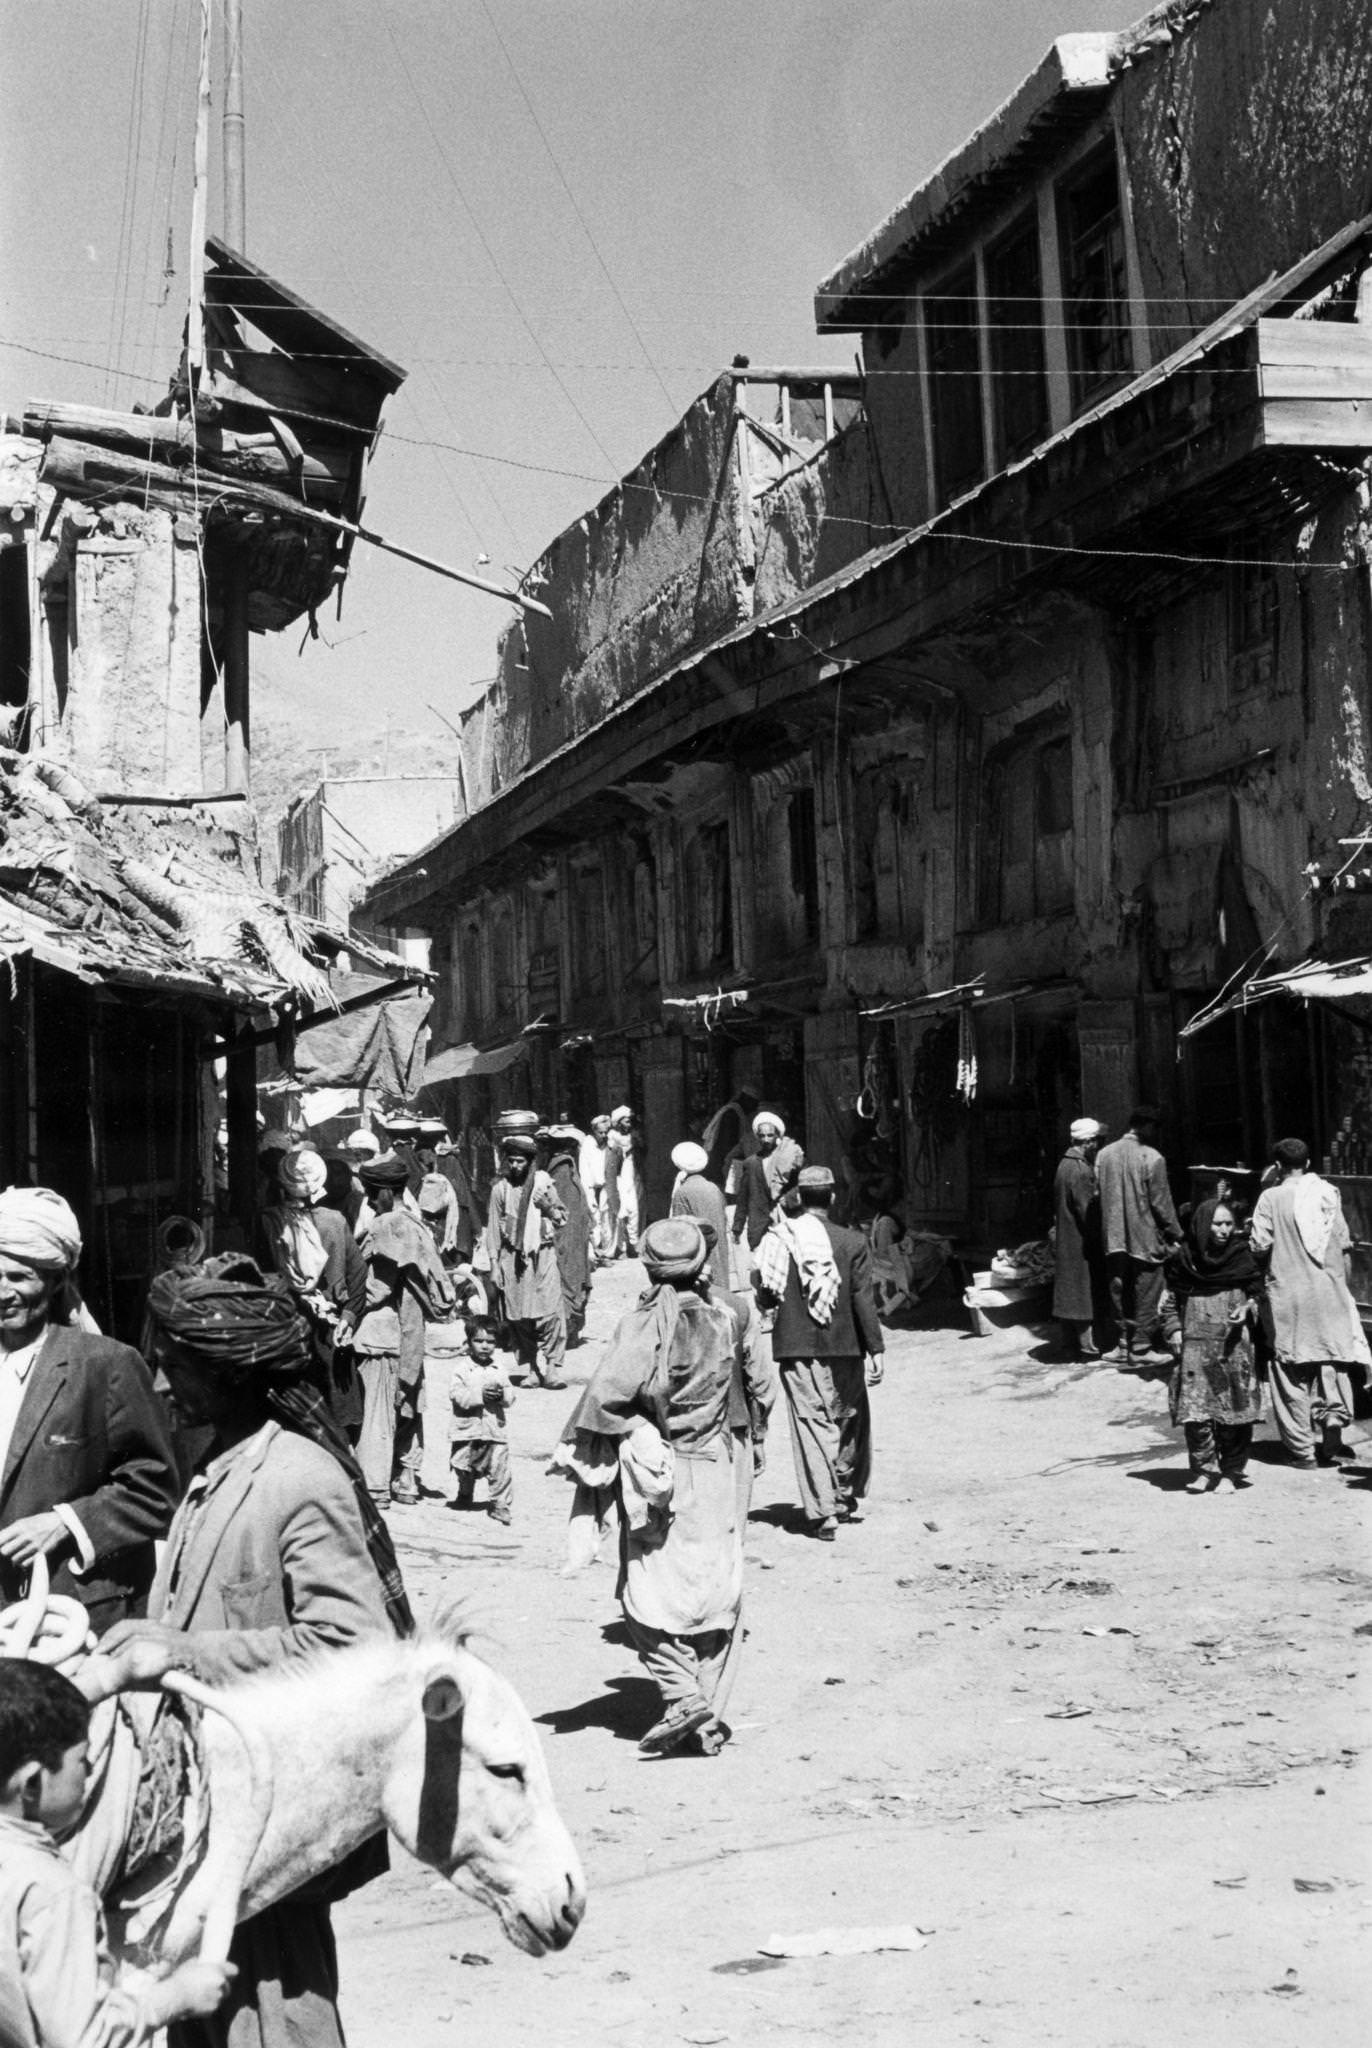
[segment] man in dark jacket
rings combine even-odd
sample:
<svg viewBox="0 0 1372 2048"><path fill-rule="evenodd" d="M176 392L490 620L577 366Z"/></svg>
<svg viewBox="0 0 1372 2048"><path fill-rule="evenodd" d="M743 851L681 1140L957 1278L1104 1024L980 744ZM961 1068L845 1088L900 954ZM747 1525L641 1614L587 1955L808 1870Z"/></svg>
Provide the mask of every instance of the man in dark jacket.
<svg viewBox="0 0 1372 2048"><path fill-rule="evenodd" d="M851 1519L868 1488L871 1466L871 1423L868 1387L882 1380L884 1340L875 1305L868 1248L861 1234L835 1225L827 1214L836 1193L834 1176L827 1167L808 1166L799 1171L797 1214L782 1217L757 1245L759 1305L776 1310L771 1344L787 1403L802 1507L810 1533L823 1541L835 1541L837 1518Z"/></svg>
<svg viewBox="0 0 1372 2048"><path fill-rule="evenodd" d="M1062 1325L1064 1339L1082 1358L1095 1359L1101 1355L1092 1332L1103 1262L1099 1195L1094 1164L1104 1129L1094 1118L1079 1118L1070 1125L1070 1144L1058 1166L1054 1186L1055 1226L1055 1279L1052 1312Z"/></svg>
<svg viewBox="0 0 1372 2048"><path fill-rule="evenodd" d="M22 1579L38 1556L47 1558L54 1591L82 1600L96 1632L142 1610L154 1571L154 1542L166 1533L180 1492L167 1422L147 1367L134 1349L71 1322L81 1312L72 1282L82 1244L75 1216L62 1197L47 1189L9 1189L0 1194L0 1605L19 1595Z"/></svg>
<svg viewBox="0 0 1372 2048"><path fill-rule="evenodd" d="M1164 1260L1183 1237L1170 1193L1165 1162L1154 1146L1160 1113L1148 1104L1133 1109L1125 1135L1099 1152L1096 1169L1100 1193L1103 1236L1112 1307L1119 1326L1119 1341L1106 1360L1127 1371L1170 1362L1170 1352L1153 1348L1164 1284Z"/></svg>

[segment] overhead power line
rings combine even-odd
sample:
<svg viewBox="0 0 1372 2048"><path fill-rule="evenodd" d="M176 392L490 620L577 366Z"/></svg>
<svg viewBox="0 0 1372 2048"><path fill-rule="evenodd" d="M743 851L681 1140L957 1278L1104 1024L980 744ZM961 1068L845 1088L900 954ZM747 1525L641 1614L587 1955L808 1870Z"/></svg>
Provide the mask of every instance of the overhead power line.
<svg viewBox="0 0 1372 2048"><path fill-rule="evenodd" d="M487 0L481 0L482 8L514 82L554 171L623 317L655 378L668 405L675 414L679 406L653 359L641 332L612 274L545 130L518 68L512 58Z"/></svg>

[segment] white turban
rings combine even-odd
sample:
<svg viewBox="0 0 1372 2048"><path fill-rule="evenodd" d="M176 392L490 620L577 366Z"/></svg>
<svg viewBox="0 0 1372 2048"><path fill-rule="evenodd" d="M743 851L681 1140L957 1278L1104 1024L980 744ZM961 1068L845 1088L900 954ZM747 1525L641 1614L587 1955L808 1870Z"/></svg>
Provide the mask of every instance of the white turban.
<svg viewBox="0 0 1372 2048"><path fill-rule="evenodd" d="M1090 1118L1080 1118L1071 1123L1069 1133L1071 1142L1076 1143L1088 1142L1101 1134L1103 1127L1097 1120Z"/></svg>
<svg viewBox="0 0 1372 2048"><path fill-rule="evenodd" d="M381 1147L373 1133L368 1130L359 1129L348 1136L345 1142L346 1149L355 1154L374 1155L379 1154Z"/></svg>
<svg viewBox="0 0 1372 2048"><path fill-rule="evenodd" d="M752 1127L755 1134L759 1134L764 1128L774 1129L779 1137L786 1136L786 1129L783 1119L772 1110L762 1110L754 1117Z"/></svg>
<svg viewBox="0 0 1372 2048"><path fill-rule="evenodd" d="M278 1171L278 1182L283 1194L289 1199L311 1203L317 1202L324 1192L327 1184L327 1168L321 1156L313 1150L301 1150L288 1155L283 1161Z"/></svg>
<svg viewBox="0 0 1372 2048"><path fill-rule="evenodd" d="M631 1121L633 1113L630 1106L625 1105L615 1109L611 1114L611 1124Z"/></svg>
<svg viewBox="0 0 1372 2048"><path fill-rule="evenodd" d="M81 1228L72 1209L58 1193L46 1188L10 1188L0 1191L0 1255L37 1270L68 1273L74 1270L82 1252Z"/></svg>
<svg viewBox="0 0 1372 2048"><path fill-rule="evenodd" d="M708 1168L708 1154L702 1146L692 1141L684 1141L673 1148L670 1156L672 1164L683 1174L701 1174Z"/></svg>

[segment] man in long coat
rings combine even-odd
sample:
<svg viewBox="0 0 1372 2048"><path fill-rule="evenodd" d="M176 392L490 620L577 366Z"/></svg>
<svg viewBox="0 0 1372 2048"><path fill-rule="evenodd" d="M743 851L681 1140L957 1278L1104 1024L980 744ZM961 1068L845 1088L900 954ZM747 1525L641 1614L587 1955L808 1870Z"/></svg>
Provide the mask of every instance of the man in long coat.
<svg viewBox="0 0 1372 2048"><path fill-rule="evenodd" d="M1094 1359L1101 1355L1092 1332L1103 1265L1099 1193L1094 1163L1104 1128L1093 1118L1079 1118L1070 1125L1070 1143L1056 1171L1054 1186L1055 1226L1055 1278L1052 1312L1062 1325L1065 1343L1074 1343L1079 1357Z"/></svg>
<svg viewBox="0 0 1372 2048"><path fill-rule="evenodd" d="M523 1372L552 1390L564 1386L566 1335L561 1277L556 1256L556 1237L568 1216L547 1173L534 1167L536 1144L532 1138L516 1135L502 1139L502 1170L491 1191L486 1237L493 1286L499 1297L503 1322L513 1331L516 1354ZM541 1352L545 1369L540 1373L538 1361Z"/></svg>
<svg viewBox="0 0 1372 2048"><path fill-rule="evenodd" d="M688 1140L676 1145L671 1154L672 1163L677 1169L677 1177L670 1197L669 1217L689 1216L709 1227L713 1234L710 1256L711 1279L714 1286L727 1291L732 1287L726 1210L723 1189L708 1176L709 1155L702 1145Z"/></svg>
<svg viewBox="0 0 1372 2048"><path fill-rule="evenodd" d="M428 1230L402 1203L409 1175L408 1162L388 1152L365 1164L359 1172L373 1212L360 1246L368 1269L364 1312L353 1338L363 1392L363 1415L356 1455L374 1503L418 1504L423 1450L425 1324L449 1316L456 1298Z"/></svg>
<svg viewBox="0 0 1372 2048"><path fill-rule="evenodd" d="M1164 1260L1183 1237L1168 1184L1165 1160L1153 1145L1160 1119L1157 1109L1143 1104L1132 1111L1125 1135L1099 1151L1096 1168L1101 1204L1102 1227L1112 1309L1120 1330L1117 1345L1106 1358L1122 1370L1138 1370L1154 1363L1171 1363L1167 1349L1154 1350L1164 1285Z"/></svg>
<svg viewBox="0 0 1372 2048"><path fill-rule="evenodd" d="M799 1173L797 1215L782 1215L756 1248L760 1307L776 1309L771 1345L788 1407L799 1491L809 1533L823 1541L835 1541L837 1518L851 1519L868 1488L871 1468L871 1422L868 1386L878 1384L883 1374L884 1337L875 1307L868 1245L861 1234L834 1224L827 1213L835 1195L835 1178L828 1167L807 1166Z"/></svg>

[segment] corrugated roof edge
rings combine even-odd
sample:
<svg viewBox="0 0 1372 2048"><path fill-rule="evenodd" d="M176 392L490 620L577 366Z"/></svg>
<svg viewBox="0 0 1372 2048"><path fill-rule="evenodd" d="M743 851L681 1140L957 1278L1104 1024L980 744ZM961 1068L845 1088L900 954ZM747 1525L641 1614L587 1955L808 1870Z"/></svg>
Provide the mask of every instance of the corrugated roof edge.
<svg viewBox="0 0 1372 2048"><path fill-rule="evenodd" d="M1041 62L978 130L949 154L920 186L816 287L816 322L819 332L853 332L864 324L863 307L851 303L858 293L868 293L891 267L911 261L920 244L951 209L968 198L979 184L1007 166L1049 116L1060 118L1075 96L1081 95L1083 120L1094 114L1097 100L1123 70L1151 50L1170 42L1173 35L1213 4L1215 0L1165 0L1124 31L1072 33L1056 39Z"/></svg>

